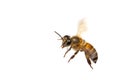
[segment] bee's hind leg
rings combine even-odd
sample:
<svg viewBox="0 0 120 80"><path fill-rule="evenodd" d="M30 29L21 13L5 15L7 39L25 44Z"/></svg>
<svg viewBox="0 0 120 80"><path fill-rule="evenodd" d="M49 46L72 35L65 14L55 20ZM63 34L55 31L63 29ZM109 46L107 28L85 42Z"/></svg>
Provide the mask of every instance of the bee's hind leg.
<svg viewBox="0 0 120 80"><path fill-rule="evenodd" d="M88 63L93 70L93 67L91 66L91 62L89 58L89 56L86 52L85 55Z"/></svg>

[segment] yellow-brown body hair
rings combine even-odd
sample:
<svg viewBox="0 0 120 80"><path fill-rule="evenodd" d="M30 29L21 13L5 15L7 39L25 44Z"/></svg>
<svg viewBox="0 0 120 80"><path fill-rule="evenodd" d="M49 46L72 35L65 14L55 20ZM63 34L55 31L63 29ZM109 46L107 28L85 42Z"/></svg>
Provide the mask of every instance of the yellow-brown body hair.
<svg viewBox="0 0 120 80"><path fill-rule="evenodd" d="M95 49L92 45L81 38L77 36L73 36L71 39L71 47L76 51L80 50L78 51L84 51L85 53L86 58L88 62L92 69L90 58L95 64L96 62L98 58L98 57L97 53Z"/></svg>

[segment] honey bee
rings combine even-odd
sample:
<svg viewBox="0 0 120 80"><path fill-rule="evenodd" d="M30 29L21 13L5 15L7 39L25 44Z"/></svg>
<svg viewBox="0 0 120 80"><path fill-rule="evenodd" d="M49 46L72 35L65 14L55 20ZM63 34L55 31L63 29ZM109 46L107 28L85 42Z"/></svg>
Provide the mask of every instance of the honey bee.
<svg viewBox="0 0 120 80"><path fill-rule="evenodd" d="M78 25L78 30L76 35L71 37L72 36L66 35L62 37L59 33L58 34L55 30L55 32L61 39L59 40L62 40L62 45L61 46L62 48L67 47L69 47L67 51L65 52L64 57L65 57L68 52L72 49L73 49L77 52L74 53L74 55L72 55L68 61L69 63L70 61L70 60L74 58L76 55L76 53L77 55L79 51L83 52L84 50L85 56L90 67L93 69L92 65L91 67L91 62L92 60L95 64L96 63L98 59L98 55L96 50L91 44L87 42L83 39L81 37L81 33L87 30L86 29L85 27L86 27L84 19L83 18L80 22L79 27Z"/></svg>

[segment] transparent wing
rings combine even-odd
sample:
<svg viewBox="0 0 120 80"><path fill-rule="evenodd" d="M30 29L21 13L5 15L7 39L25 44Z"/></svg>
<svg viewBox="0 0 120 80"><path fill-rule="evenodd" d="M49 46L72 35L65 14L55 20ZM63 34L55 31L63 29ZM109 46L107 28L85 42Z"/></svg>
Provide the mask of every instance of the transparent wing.
<svg viewBox="0 0 120 80"><path fill-rule="evenodd" d="M85 19L83 17L82 21L81 19L78 26L77 35L77 36L81 36L81 34L87 30Z"/></svg>

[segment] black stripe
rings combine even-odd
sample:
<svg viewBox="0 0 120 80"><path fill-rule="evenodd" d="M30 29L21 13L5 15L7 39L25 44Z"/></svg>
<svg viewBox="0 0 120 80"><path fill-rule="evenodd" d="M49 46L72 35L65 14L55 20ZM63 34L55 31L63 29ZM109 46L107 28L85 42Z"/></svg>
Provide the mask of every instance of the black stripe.
<svg viewBox="0 0 120 80"><path fill-rule="evenodd" d="M97 53L96 51L90 55L90 57L94 63L96 63L98 58Z"/></svg>
<svg viewBox="0 0 120 80"><path fill-rule="evenodd" d="M96 63L98 58L99 57L95 57L94 59L93 57L93 62Z"/></svg>

